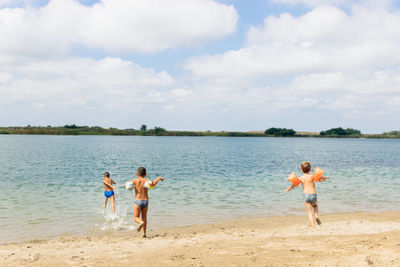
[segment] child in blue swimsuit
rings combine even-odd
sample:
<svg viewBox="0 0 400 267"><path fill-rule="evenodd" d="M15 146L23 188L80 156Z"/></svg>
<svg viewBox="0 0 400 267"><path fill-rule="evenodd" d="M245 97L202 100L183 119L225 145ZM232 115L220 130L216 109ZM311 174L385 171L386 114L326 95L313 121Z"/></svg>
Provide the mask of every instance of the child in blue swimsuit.
<svg viewBox="0 0 400 267"><path fill-rule="evenodd" d="M301 169L303 173L303 176L299 177L303 188L303 193L304 193L303 197L309 219L312 226L315 231L316 228L315 221L318 223L319 226L321 223L319 216L318 210L317 197L314 180L312 179L312 175L310 174L311 166L310 162L303 162L301 165ZM330 178L328 176L320 178L319 182L322 182ZM296 186L292 184L292 185L284 191L288 192ZM314 213L315 215L315 220L314 219Z"/></svg>
<svg viewBox="0 0 400 267"><path fill-rule="evenodd" d="M111 179L110 180L110 176L109 172L105 172L104 174L104 178L102 182L104 185L105 189L104 193L105 199L104 208L106 208L108 200L109 199L110 199L112 208L113 215L115 215L115 197L114 192L115 188L113 185L113 184L117 184Z"/></svg>

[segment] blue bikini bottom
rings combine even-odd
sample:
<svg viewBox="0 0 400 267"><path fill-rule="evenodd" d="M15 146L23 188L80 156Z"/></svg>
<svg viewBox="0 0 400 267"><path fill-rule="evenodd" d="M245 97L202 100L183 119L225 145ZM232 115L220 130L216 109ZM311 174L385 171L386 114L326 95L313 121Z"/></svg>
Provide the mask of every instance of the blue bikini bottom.
<svg viewBox="0 0 400 267"><path fill-rule="evenodd" d="M112 191L104 191L104 195L106 198L110 198L113 194L114 196L114 192Z"/></svg>
<svg viewBox="0 0 400 267"><path fill-rule="evenodd" d="M304 198L304 202L311 203L309 204L314 204L317 200L317 194L310 194L304 193L303 198Z"/></svg>
<svg viewBox="0 0 400 267"><path fill-rule="evenodd" d="M136 200L135 203L136 205L143 209L147 207L148 207L148 200Z"/></svg>

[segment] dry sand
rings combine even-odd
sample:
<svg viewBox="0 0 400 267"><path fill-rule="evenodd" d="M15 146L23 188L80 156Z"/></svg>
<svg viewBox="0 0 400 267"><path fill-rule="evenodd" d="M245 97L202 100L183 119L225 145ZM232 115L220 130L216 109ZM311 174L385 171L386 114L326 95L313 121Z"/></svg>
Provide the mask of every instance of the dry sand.
<svg viewBox="0 0 400 267"><path fill-rule="evenodd" d="M333 214L322 216L322 225L315 232L308 227L306 216L290 216L261 218L169 229L149 232L147 240L142 238L137 232L122 232L94 233L86 236L74 237L65 236L57 239L13 244L0 245L0 266L65 266L69 265L84 266L400 266L400 212L385 212L383 213L353 213Z"/></svg>

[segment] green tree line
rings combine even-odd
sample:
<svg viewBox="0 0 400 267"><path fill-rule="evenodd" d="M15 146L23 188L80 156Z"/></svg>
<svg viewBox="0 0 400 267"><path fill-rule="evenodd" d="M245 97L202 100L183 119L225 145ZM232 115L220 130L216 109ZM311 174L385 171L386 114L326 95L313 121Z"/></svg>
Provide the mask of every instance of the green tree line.
<svg viewBox="0 0 400 267"><path fill-rule="evenodd" d="M229 132L221 131L217 132L211 131L173 131L157 126L151 129L150 129L144 124L138 129L128 129L104 128L97 126L79 126L74 124L57 127L50 126L30 126L30 125L23 127L0 127L0 134L21 134L44 135L110 135L133 136L205 136L240 137L346 137L357 138L361 137L370 138L400 138L400 131L391 131L380 134L362 134L360 130L349 128L345 129L341 127L329 129L315 134L309 133L297 133L294 129L280 128L269 128L263 132Z"/></svg>

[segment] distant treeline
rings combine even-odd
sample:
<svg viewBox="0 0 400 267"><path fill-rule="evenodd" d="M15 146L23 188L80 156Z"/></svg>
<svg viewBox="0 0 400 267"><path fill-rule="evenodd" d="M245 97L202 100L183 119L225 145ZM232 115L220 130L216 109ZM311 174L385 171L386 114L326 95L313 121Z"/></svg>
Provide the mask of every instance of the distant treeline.
<svg viewBox="0 0 400 267"><path fill-rule="evenodd" d="M132 136L210 136L233 137L321 137L338 137L357 138L361 137L370 138L400 138L400 131L395 131L385 132L381 134L363 134L358 130L350 128L344 129L340 127L322 131L318 133L298 132L292 129L282 128L270 128L262 132L229 132L221 131L217 132L213 131L173 131L160 127L155 127L149 130L146 125L142 125L139 129L128 129L104 128L97 126L78 126L73 124L58 127L48 126L31 126L29 125L25 127L0 127L0 134L17 134L40 135L109 135Z"/></svg>
<svg viewBox="0 0 400 267"><path fill-rule="evenodd" d="M262 133L234 132L227 132L223 131L219 132L205 131L168 131L164 128L160 127L155 127L152 129L148 129L146 125L142 125L139 129L126 129L108 128L104 128L97 126L90 127L88 126L78 126L74 124L70 125L66 125L61 127L43 126L31 126L29 125L25 127L0 127L0 134L17 134L40 135L109 135L132 136L218 136L237 137L259 137L266 135Z"/></svg>

